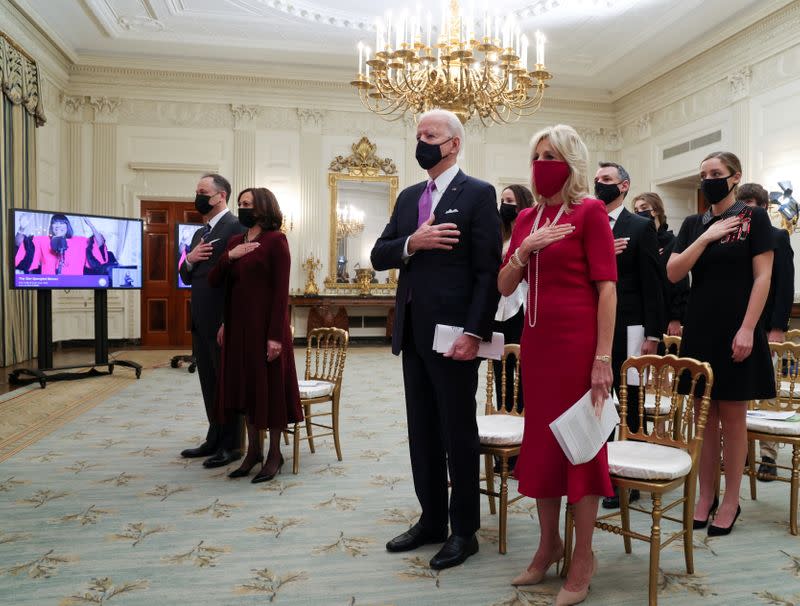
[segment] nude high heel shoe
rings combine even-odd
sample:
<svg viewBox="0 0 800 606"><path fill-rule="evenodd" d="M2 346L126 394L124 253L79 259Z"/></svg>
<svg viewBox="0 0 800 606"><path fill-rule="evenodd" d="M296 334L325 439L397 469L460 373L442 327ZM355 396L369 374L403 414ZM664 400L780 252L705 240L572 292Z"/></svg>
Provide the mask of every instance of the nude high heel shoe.
<svg viewBox="0 0 800 606"><path fill-rule="evenodd" d="M567 590L562 586L558 594L554 603L555 606L570 606L581 603L587 598L590 586L590 581L583 590L571 591ZM592 578L595 574L598 567L598 561L593 552Z"/></svg>
<svg viewBox="0 0 800 606"><path fill-rule="evenodd" d="M538 584L542 582L547 572L553 564L556 564L561 561L564 555L564 549L563 544L560 548L550 560L544 569L533 568L529 567L511 581L511 586L526 586Z"/></svg>

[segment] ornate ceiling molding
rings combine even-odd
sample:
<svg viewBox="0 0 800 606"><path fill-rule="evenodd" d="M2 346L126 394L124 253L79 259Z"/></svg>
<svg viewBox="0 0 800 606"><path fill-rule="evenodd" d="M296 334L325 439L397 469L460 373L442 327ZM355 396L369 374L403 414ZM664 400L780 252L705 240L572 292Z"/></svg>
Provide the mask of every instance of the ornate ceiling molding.
<svg viewBox="0 0 800 606"><path fill-rule="evenodd" d="M727 78L728 83L730 86L730 100L732 104L747 97L750 95L750 85L752 72L750 67L746 66L731 74Z"/></svg>
<svg viewBox="0 0 800 606"><path fill-rule="evenodd" d="M94 110L94 122L99 123L116 123L118 116L118 110L122 99L114 97L98 96L91 96L89 99L89 104Z"/></svg>

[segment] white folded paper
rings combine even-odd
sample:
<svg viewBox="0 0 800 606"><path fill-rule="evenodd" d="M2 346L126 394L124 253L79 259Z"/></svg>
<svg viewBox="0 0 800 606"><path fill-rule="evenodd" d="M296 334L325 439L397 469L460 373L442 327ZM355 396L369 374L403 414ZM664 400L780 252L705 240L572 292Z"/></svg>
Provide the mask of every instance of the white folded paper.
<svg viewBox="0 0 800 606"><path fill-rule="evenodd" d="M627 326L627 356L629 357L641 355L641 350L645 337L644 326L640 325ZM631 385L638 386L640 383L638 370L634 368L629 368L626 375L627 381L627 385Z"/></svg>
<svg viewBox="0 0 800 606"><path fill-rule="evenodd" d="M750 418L755 418L769 420L787 421L796 415L795 411L781 411L759 410L748 410L746 415Z"/></svg>
<svg viewBox="0 0 800 606"><path fill-rule="evenodd" d="M464 333L463 327L436 324L433 343L433 350L443 354L448 352L457 338ZM504 349L504 336L502 333L494 332L491 341L481 341L478 351L477 357L497 360L501 360Z"/></svg>
<svg viewBox="0 0 800 606"><path fill-rule="evenodd" d="M607 441L620 419L611 396L605 401L600 418L595 415L594 408L591 402L591 390L586 392L577 402L550 424L550 428L571 464L576 465L588 462L595 456Z"/></svg>

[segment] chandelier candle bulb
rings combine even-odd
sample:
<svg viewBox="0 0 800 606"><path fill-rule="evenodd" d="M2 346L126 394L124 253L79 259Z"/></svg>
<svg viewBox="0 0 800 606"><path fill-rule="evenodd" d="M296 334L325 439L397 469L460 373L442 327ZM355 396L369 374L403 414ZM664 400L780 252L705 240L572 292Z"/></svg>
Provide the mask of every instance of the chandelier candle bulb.
<svg viewBox="0 0 800 606"><path fill-rule="evenodd" d="M427 40L426 45L429 49L431 47L431 43L432 21L432 16L429 10L427 13Z"/></svg>
<svg viewBox="0 0 800 606"><path fill-rule="evenodd" d="M544 49L546 40L543 34L538 30L535 35L536 35L536 61L538 66L545 66L544 57Z"/></svg>
<svg viewBox="0 0 800 606"><path fill-rule="evenodd" d="M359 57L358 62L358 75L361 76L363 72L362 70L363 64L363 43L359 41L358 46Z"/></svg>

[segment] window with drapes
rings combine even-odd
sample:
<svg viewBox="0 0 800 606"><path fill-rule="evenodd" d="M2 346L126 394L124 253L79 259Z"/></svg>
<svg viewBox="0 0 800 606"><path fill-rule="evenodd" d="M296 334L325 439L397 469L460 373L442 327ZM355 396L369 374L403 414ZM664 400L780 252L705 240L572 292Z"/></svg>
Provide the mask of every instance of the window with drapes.
<svg viewBox="0 0 800 606"><path fill-rule="evenodd" d="M36 143L35 128L46 123L41 96L40 75L36 61L0 30L0 87L2 91L2 105L0 113L0 133L2 140L0 147L0 237L3 241L0 254L0 366L11 365L31 358L36 354L34 344L35 332L32 293L9 289L13 270L13 252L9 240L14 241L7 224L10 208L31 208L36 206Z"/></svg>

